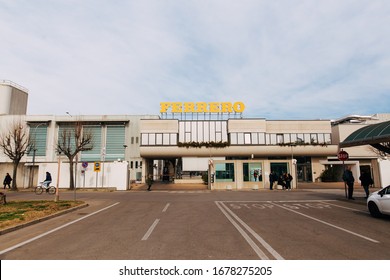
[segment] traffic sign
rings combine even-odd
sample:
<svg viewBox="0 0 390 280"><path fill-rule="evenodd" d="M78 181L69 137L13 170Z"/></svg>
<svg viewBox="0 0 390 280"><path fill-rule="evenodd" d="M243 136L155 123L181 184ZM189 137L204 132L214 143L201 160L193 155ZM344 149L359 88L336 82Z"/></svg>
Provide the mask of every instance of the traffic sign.
<svg viewBox="0 0 390 280"><path fill-rule="evenodd" d="M341 150L338 154L338 159L341 161L345 161L349 159L349 154L345 151Z"/></svg>
<svg viewBox="0 0 390 280"><path fill-rule="evenodd" d="M87 168L88 166L88 162L82 162L82 166L83 168Z"/></svg>
<svg viewBox="0 0 390 280"><path fill-rule="evenodd" d="M94 162L94 171L96 172L100 172L100 162Z"/></svg>

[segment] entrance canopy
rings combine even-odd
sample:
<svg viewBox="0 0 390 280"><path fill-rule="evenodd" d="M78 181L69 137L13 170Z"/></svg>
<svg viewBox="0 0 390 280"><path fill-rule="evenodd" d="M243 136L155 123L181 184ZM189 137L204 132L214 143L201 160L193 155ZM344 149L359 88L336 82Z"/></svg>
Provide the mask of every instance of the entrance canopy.
<svg viewBox="0 0 390 280"><path fill-rule="evenodd" d="M390 121L385 121L387 122L383 122L371 125L366 126L357 130L351 134L342 142L339 145L341 148L348 147L364 145L370 145L379 150L390 154L390 149L388 144L390 141Z"/></svg>

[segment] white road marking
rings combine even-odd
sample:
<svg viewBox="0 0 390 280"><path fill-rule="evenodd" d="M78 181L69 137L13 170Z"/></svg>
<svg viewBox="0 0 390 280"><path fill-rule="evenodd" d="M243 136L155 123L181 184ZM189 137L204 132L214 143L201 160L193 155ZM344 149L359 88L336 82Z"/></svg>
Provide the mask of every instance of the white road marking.
<svg viewBox="0 0 390 280"><path fill-rule="evenodd" d="M45 236L64 228L68 226L78 222L91 216L97 214L110 208L119 204L119 202L118 202L111 205L94 212L82 217L78 219L58 227L27 240L17 244L4 250L0 251L0 255L1 255L15 249L32 242Z"/></svg>
<svg viewBox="0 0 390 280"><path fill-rule="evenodd" d="M170 205L170 203L167 203L167 204L163 210L162 211L162 212L166 212L168 208Z"/></svg>
<svg viewBox="0 0 390 280"><path fill-rule="evenodd" d="M348 207L342 206L327 202L323 202L332 206L338 207L344 209L351 210L357 212L358 212L369 214L368 213L367 211L364 211Z"/></svg>
<svg viewBox="0 0 390 280"><path fill-rule="evenodd" d="M269 203L281 208L292 212L305 217L321 223L329 226L335 228L353 235L369 241L375 243L380 243L379 241L375 240L357 233L351 231L346 229L332 224L316 218L310 216L299 212L288 208L269 201Z"/></svg>
<svg viewBox="0 0 390 280"><path fill-rule="evenodd" d="M156 219L154 222L145 234L141 240L143 241L147 240L153 231L155 227L156 227L160 220L161 219Z"/></svg>
<svg viewBox="0 0 390 280"><path fill-rule="evenodd" d="M216 204L221 211L233 225L240 233L252 248L259 257L260 259L265 260L269 259L267 255L261 250L251 238L240 226L233 218L233 217L249 232L268 250L268 252L272 254L276 259L282 260L285 259L281 256L266 242L255 232L236 215L222 202L215 201Z"/></svg>

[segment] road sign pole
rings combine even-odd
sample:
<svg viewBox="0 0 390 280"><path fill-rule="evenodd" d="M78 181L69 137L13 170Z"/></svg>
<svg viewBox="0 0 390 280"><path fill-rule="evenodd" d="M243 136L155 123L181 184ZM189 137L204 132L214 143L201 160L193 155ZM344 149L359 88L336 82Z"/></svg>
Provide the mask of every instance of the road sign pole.
<svg viewBox="0 0 390 280"><path fill-rule="evenodd" d="M343 178L345 190L345 197L347 198L348 197L347 194L347 187L346 180L345 182ZM343 160L343 173L344 171L343 175L345 172L345 163Z"/></svg>
<svg viewBox="0 0 390 280"><path fill-rule="evenodd" d="M343 176L344 178L345 170L345 161L349 159L349 155L346 151L340 150L342 151L339 151L338 155L338 159L342 161L343 163ZM347 186L346 182L343 177L345 190L345 194L346 198L348 198L347 191Z"/></svg>

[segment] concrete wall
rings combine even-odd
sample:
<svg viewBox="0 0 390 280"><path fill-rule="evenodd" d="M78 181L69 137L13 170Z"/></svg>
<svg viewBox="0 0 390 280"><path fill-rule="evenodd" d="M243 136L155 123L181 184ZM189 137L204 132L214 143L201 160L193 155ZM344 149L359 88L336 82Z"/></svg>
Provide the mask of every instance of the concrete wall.
<svg viewBox="0 0 390 280"><path fill-rule="evenodd" d="M0 115L25 115L27 111L27 107L28 97L27 89L23 89L23 88L11 82L0 81L0 96L1 100L0 105Z"/></svg>

